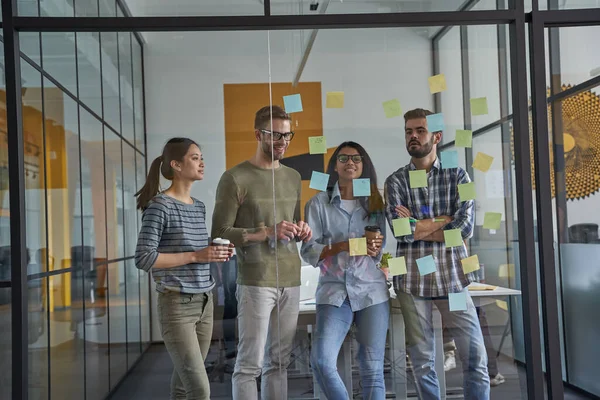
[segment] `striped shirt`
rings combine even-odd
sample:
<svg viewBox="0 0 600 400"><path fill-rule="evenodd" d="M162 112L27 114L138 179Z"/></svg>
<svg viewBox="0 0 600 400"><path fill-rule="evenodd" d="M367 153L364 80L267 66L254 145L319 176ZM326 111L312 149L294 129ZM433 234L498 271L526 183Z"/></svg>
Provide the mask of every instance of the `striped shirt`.
<svg viewBox="0 0 600 400"><path fill-rule="evenodd" d="M159 253L173 253L190 252L200 250L208 246L208 235L205 223L205 205L195 198L193 204L186 204L164 194L158 194L144 211L142 217L142 225L138 239L135 257L136 267L148 272L152 268L152 274L158 292L175 291L185 293L201 293L210 291L215 284L210 272L210 264L194 263L171 268L153 268Z"/></svg>
<svg viewBox="0 0 600 400"><path fill-rule="evenodd" d="M445 215L454 218L443 230L460 229L463 240L472 237L474 218L473 214L474 200L460 202L457 185L467 183L471 181L467 173L461 167L442 169L440 160L436 159L435 163L427 174L427 187L411 189L409 182L409 171L417 169L413 163L401 168L387 178L385 184L386 216L393 232L392 220L400 217L395 210L396 205L401 205L409 209L412 218L419 220L428 219ZM396 289L416 296L432 298L446 296L450 293L460 292L472 282L476 280L476 273L463 274L461 260L468 257L466 245L446 249L445 242L415 241L414 235L397 237L397 257L404 256L406 261L407 274L394 277L394 285ZM436 272L420 276L416 260L429 255L433 256L436 266ZM411 221L411 228L414 233L416 223Z"/></svg>

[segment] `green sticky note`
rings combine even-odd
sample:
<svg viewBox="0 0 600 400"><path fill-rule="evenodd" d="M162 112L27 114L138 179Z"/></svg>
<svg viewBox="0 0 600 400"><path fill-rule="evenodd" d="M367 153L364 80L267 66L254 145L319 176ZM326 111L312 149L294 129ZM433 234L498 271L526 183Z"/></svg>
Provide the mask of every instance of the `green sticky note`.
<svg viewBox="0 0 600 400"><path fill-rule="evenodd" d="M471 109L471 114L474 116L480 115L484 115L488 114L488 108L487 99L486 97L483 97L479 98L474 98L470 99Z"/></svg>
<svg viewBox="0 0 600 400"><path fill-rule="evenodd" d="M323 154L327 153L327 149L326 138L323 136L316 136L314 137L309 137L309 153L312 154Z"/></svg>
<svg viewBox="0 0 600 400"><path fill-rule="evenodd" d="M427 174L425 170L416 170L412 171L409 171L410 186L412 189L424 187L427 187Z"/></svg>
<svg viewBox="0 0 600 400"><path fill-rule="evenodd" d="M402 115L402 112L400 104L398 100L397 99L393 99L385 102L383 102L383 107L386 117L389 118L397 117Z"/></svg>
<svg viewBox="0 0 600 400"><path fill-rule="evenodd" d="M394 233L395 238L396 237L410 235L412 235L412 231L410 223L410 218L400 218L399 219L395 219L392 221Z"/></svg>
<svg viewBox="0 0 600 400"><path fill-rule="evenodd" d="M445 246L449 248L454 247L459 247L463 245L463 241L460 229L453 229L449 230L445 230L444 232Z"/></svg>
<svg viewBox="0 0 600 400"><path fill-rule="evenodd" d="M350 256L368 255L367 254L367 245L366 238L362 237L364 238L355 238L349 239L349 250Z"/></svg>
<svg viewBox="0 0 600 400"><path fill-rule="evenodd" d="M488 212L486 212L484 216L484 220L483 227L485 229L497 230L500 229L501 223L502 213Z"/></svg>
<svg viewBox="0 0 600 400"><path fill-rule="evenodd" d="M463 271L466 274L474 272L480 269L480 266L477 254L472 256L461 260Z"/></svg>
<svg viewBox="0 0 600 400"><path fill-rule="evenodd" d="M469 183L463 184L459 184L458 187L459 195L461 203L462 202L470 200L474 200L476 197L476 192L475 185L474 181Z"/></svg>
<svg viewBox="0 0 600 400"><path fill-rule="evenodd" d="M471 148L472 146L472 131L470 130L456 130L455 143L456 147L460 147Z"/></svg>
<svg viewBox="0 0 600 400"><path fill-rule="evenodd" d="M396 257L398 258L394 258L388 259L389 273L393 276L402 275L407 274L407 269L406 264L405 257Z"/></svg>

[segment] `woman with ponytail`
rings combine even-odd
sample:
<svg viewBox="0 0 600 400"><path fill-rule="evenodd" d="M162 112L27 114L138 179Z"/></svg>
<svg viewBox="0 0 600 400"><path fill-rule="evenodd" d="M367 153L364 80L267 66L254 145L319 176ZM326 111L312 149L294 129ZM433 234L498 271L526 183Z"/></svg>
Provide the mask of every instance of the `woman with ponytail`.
<svg viewBox="0 0 600 400"><path fill-rule="evenodd" d="M143 210L142 225L138 240L135 257L136 267L152 273L158 293L157 308L163 339L175 367L171 380L170 399L205 400L210 399L210 385L204 365L211 341L213 326L213 304L211 291L215 284L210 272L210 262L225 262L232 256L233 246L209 246L205 220L206 212L204 203L190 196L192 183L204 179L204 163L199 146L192 140L185 138L173 138L167 142L161 155L152 162L145 185L136 193L138 209ZM171 187L160 193L160 174L171 182Z"/></svg>

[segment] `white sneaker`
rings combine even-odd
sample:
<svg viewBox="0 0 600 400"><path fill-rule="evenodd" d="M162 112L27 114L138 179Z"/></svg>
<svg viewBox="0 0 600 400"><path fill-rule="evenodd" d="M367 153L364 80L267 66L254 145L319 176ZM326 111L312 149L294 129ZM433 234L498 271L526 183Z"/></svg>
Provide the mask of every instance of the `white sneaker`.
<svg viewBox="0 0 600 400"><path fill-rule="evenodd" d="M444 353L445 358L444 363L444 371L447 372L455 368L456 368L456 362L455 355L454 351L449 351Z"/></svg>
<svg viewBox="0 0 600 400"><path fill-rule="evenodd" d="M490 377L490 386L493 387L497 386L505 382L505 380L504 376L499 373L494 377Z"/></svg>

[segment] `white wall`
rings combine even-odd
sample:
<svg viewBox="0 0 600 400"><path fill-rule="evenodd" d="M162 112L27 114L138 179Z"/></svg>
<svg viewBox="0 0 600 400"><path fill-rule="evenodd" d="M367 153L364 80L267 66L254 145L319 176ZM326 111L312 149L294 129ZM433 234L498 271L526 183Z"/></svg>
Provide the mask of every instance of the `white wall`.
<svg viewBox="0 0 600 400"><path fill-rule="evenodd" d="M269 81L269 62L272 82L292 82L301 53L302 34L307 39L308 32L290 31L273 32L219 32L179 33L148 33L145 55L148 163L159 155L165 142L172 136L190 136L201 144L207 168L205 180L195 185L192 194L206 203L208 216L213 213L215 190L225 165L224 109L223 83L256 83ZM386 177L410 160L404 147L403 118L385 119L382 107L382 101L398 98L404 110L417 107L433 107L426 80L431 74L430 41L407 28L403 29L342 30L320 31L302 77L302 81L321 81L324 105L326 91L342 91L346 92L344 109L323 109L323 124L328 146L335 146L345 140L354 140L364 145L376 163L381 188ZM153 340L159 340L157 328L155 324ZM387 251L393 251L394 243L390 239ZM253 121L248 121L248 133L251 134Z"/></svg>

